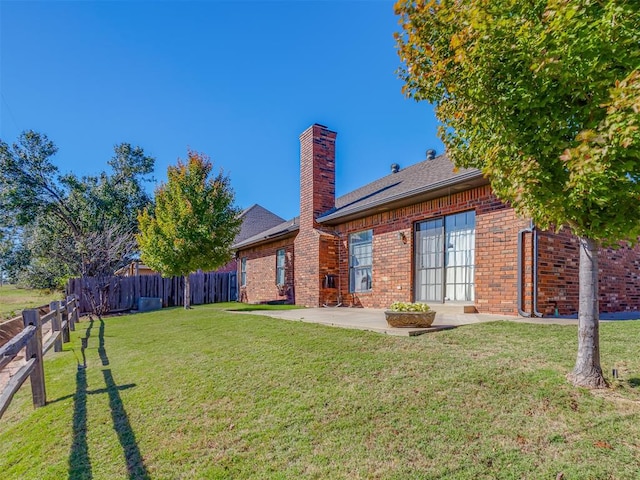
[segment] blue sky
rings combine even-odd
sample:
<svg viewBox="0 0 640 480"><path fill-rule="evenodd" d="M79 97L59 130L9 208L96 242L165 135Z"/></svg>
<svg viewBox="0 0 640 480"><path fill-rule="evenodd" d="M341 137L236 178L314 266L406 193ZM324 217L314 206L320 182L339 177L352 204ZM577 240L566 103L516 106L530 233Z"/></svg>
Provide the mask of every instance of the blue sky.
<svg viewBox="0 0 640 480"><path fill-rule="evenodd" d="M60 148L54 160L62 172L93 175L105 169L115 144L126 142L143 147L146 153L156 158L156 180L165 182L167 166L186 156L187 147L209 155L216 166L229 174L238 205L244 208L257 203L288 219L299 212L299 134L316 121L337 132L336 164L338 196L388 174L392 162L405 166L424 160L427 148L443 151L431 105L404 98L396 71L400 64L392 35L399 27L390 1L292 1L228 2L206 1L15 2L0 1L0 139L11 144L23 130L31 129L47 134Z"/></svg>

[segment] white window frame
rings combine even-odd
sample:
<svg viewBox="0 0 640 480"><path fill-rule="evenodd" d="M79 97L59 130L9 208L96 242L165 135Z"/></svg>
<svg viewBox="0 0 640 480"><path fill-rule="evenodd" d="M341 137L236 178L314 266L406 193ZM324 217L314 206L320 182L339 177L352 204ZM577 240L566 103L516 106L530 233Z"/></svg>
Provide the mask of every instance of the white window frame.
<svg viewBox="0 0 640 480"><path fill-rule="evenodd" d="M242 257L240 263L241 263L240 274L240 286L246 286L246 271L247 257Z"/></svg>
<svg viewBox="0 0 640 480"><path fill-rule="evenodd" d="M372 291L373 261L373 229L353 233L349 235L349 293L364 293Z"/></svg>
<svg viewBox="0 0 640 480"><path fill-rule="evenodd" d="M286 250L283 248L276 251L276 285L285 285L286 281Z"/></svg>

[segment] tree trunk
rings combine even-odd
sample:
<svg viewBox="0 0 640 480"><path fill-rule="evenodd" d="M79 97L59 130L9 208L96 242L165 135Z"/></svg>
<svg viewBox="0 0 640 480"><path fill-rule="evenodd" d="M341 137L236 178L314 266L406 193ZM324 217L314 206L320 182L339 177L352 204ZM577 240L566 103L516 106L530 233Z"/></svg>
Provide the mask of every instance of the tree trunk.
<svg viewBox="0 0 640 480"><path fill-rule="evenodd" d="M599 317L598 294L598 246L594 240L587 238L580 238L579 292L578 337L578 353L575 367L569 378L575 385L590 388L604 388L608 386L601 369L599 347Z"/></svg>
<svg viewBox="0 0 640 480"><path fill-rule="evenodd" d="M191 308L190 299L190 275L188 272L184 277L185 281L184 288L184 307L185 309L189 309Z"/></svg>

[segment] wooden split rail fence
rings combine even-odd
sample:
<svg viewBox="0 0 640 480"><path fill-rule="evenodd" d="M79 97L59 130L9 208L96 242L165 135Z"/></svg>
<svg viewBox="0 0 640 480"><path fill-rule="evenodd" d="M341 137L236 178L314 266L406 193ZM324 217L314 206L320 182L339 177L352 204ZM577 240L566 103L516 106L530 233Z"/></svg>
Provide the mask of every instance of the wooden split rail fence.
<svg viewBox="0 0 640 480"><path fill-rule="evenodd" d="M30 378L31 388L34 407L40 407L46 405L46 395L43 360L43 356L52 348L57 352L62 351L62 342L69 342L70 330L75 330L75 323L79 321L78 297L74 295L61 302L51 302L49 312L41 317L38 309L24 310L22 314L24 329L0 348L0 370L5 369L18 355L23 348L25 349L25 363L18 368L0 392L0 418L4 414L15 394L27 379ZM43 329L48 323L50 335L44 340Z"/></svg>

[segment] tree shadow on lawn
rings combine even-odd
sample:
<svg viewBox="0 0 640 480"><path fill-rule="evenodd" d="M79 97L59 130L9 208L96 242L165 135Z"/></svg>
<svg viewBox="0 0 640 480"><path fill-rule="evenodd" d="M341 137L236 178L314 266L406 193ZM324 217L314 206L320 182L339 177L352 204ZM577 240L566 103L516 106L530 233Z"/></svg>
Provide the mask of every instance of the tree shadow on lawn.
<svg viewBox="0 0 640 480"><path fill-rule="evenodd" d="M135 434L132 429L125 409L120 396L120 390L132 387L136 385L129 385L117 386L114 380L110 369L102 371L106 386L106 391L109 396L109 402L114 428L117 432L118 438L124 453L127 465L127 469L130 479L150 479L148 472L137 444Z"/></svg>
<svg viewBox="0 0 640 480"><path fill-rule="evenodd" d="M79 364L76 376L76 393L74 394L73 441L69 458L68 478L74 480L89 480L93 478L92 468L89 456L87 441L87 395L103 394L107 393L109 397L109 403L113 425L125 456L129 478L139 480L150 480L149 475L143 460L131 425L119 392L136 386L135 384L117 385L113 377L111 369L102 370L103 377L106 388L91 391L87 390L86 368ZM104 345L104 321L100 320L99 341L98 353L103 366L110 364ZM92 318L85 334L85 340L89 339L93 325Z"/></svg>
<svg viewBox="0 0 640 480"><path fill-rule="evenodd" d="M70 479L92 479L92 469L90 459L88 453L86 419L87 421L87 410L86 406L87 396L87 391L86 370L79 367L76 374L76 392L74 396L73 431L73 441L69 458L69 466L68 473Z"/></svg>
<svg viewBox="0 0 640 480"><path fill-rule="evenodd" d="M104 336L104 331L105 325L104 321L100 318L99 338L99 342L98 353L100 357L103 366L109 365L109 361L104 345L105 345Z"/></svg>

